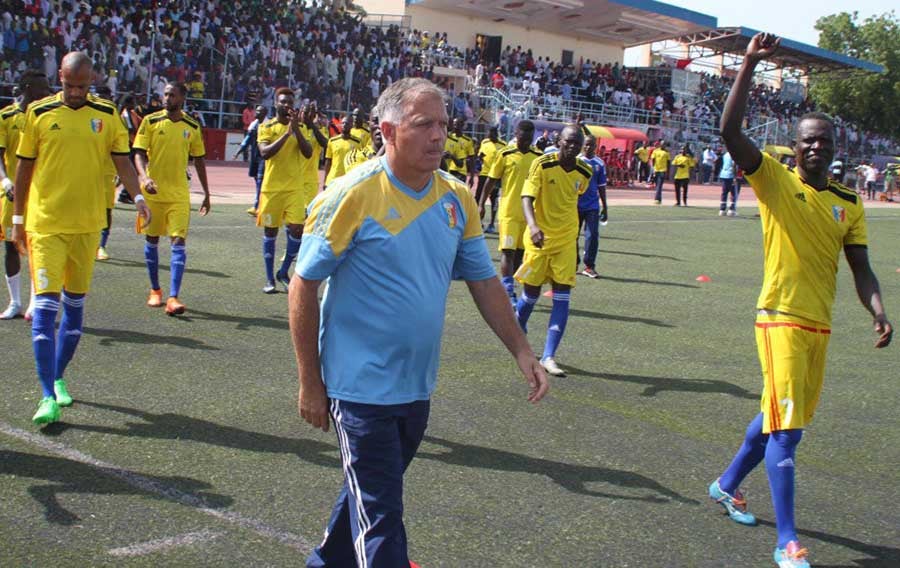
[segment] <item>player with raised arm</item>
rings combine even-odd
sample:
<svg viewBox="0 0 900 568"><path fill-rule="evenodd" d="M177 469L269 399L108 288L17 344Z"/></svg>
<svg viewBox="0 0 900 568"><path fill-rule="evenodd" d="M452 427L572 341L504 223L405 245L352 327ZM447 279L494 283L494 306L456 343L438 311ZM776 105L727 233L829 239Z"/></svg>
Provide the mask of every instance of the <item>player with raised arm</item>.
<svg viewBox="0 0 900 568"><path fill-rule="evenodd" d="M794 517L795 452L805 427L811 422L823 384L827 347L831 332L831 312L834 300L839 256L842 249L852 272L859 298L873 318L877 349L888 346L894 332L885 314L878 282L869 264L865 214L858 194L828 178L828 169L834 155L835 128L831 117L822 113L807 113L798 120L795 143L796 168L788 168L760 151L741 129L753 73L758 63L776 53L781 39L764 32L752 37L725 106L721 121L721 134L735 163L743 170L758 199L762 226L765 268L763 286L757 303L756 338L764 382L760 413L749 423L744 441L728 468L709 487L709 496L725 508L730 518L741 524L755 524L755 517L746 510L746 503L737 487L756 466L765 461L776 519L777 543L773 557L779 568L809 568L808 553L799 543Z"/></svg>

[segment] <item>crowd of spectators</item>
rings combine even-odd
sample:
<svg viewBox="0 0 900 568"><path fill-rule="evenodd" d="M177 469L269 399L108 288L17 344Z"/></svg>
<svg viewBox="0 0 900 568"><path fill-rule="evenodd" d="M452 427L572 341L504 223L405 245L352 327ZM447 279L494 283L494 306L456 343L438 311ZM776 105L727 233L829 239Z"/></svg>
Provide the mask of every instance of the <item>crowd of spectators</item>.
<svg viewBox="0 0 900 568"><path fill-rule="evenodd" d="M337 111L371 107L384 87L405 76L422 76L445 84L452 93L451 115L475 119L478 99L468 92L454 93L451 80L435 75L434 66L465 68L474 79L474 87L494 87L525 100L537 118L563 118L572 115L571 101L644 111L630 114L651 123L688 122L715 130L732 79L703 73L698 94L685 100L659 81L659 74L589 59L566 64L533 54L531 50L507 45L497 60L487 63L480 45L462 48L449 44L446 33L367 26L357 14L334 11L320 0L269 2L262 0L219 2L215 0L95 0L89 3L70 0L0 0L0 32L4 54L0 66L0 95L6 96L22 71L30 67L42 68L54 85L61 56L74 49L85 51L95 62L97 87L104 87L116 97L131 92L139 98L160 97L167 79L186 82L192 109L208 124L218 116L218 99L229 101L222 109L228 119L222 126L241 127L241 111L259 104L272 107L275 88L286 85L296 90L296 99L315 99L321 108ZM761 83L751 93L748 116L751 121L776 119L785 131L798 116L816 107L810 100L791 102L774 89ZM839 143L875 153L890 150L893 141L866 133L839 118Z"/></svg>

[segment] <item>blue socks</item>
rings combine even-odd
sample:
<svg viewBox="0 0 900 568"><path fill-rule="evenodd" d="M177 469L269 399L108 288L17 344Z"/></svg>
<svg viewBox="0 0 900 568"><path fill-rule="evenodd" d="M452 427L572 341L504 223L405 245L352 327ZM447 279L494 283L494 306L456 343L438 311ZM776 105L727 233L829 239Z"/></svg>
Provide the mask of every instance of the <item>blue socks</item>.
<svg viewBox="0 0 900 568"><path fill-rule="evenodd" d="M538 299L537 295L533 297L527 294L527 292L523 291L516 305L516 313L519 324L525 333L527 333L527 323L530 316Z"/></svg>
<svg viewBox="0 0 900 568"><path fill-rule="evenodd" d="M172 245L171 250L170 275L171 279L170 284L170 291L169 296L174 297L178 297L183 276L185 270L186 258L186 245Z"/></svg>
<svg viewBox="0 0 900 568"><path fill-rule="evenodd" d="M515 281L513 276L502 276L501 281L514 307L517 305L517 301L515 291Z"/></svg>
<svg viewBox="0 0 900 568"><path fill-rule="evenodd" d="M762 461L765 456L767 441L769 436L762 433L763 413L759 413L750 423L747 428L745 438L742 444L731 463L719 479L719 487L728 494L733 495L735 490L739 487L745 477Z"/></svg>
<svg viewBox="0 0 900 568"><path fill-rule="evenodd" d="M63 314L60 323L56 345L56 375L55 379L62 378L66 368L73 356L82 335L85 295L63 292L62 297Z"/></svg>
<svg viewBox="0 0 900 568"><path fill-rule="evenodd" d="M32 333L33 349L38 377L42 388L44 397L55 397L54 384L56 377L56 352L55 321L59 308L59 299L57 294L42 294L36 296L34 307L32 325Z"/></svg>
<svg viewBox="0 0 900 568"><path fill-rule="evenodd" d="M263 253L266 275L267 282L274 282L274 261L276 237L271 237L263 236Z"/></svg>
<svg viewBox="0 0 900 568"><path fill-rule="evenodd" d="M775 515L778 539L777 548L784 548L791 540L798 540L795 526L794 511L794 489L795 467L794 460L796 448L802 437L803 430L799 429L793 429L774 432L770 433L765 452L765 461Z"/></svg>
<svg viewBox="0 0 900 568"><path fill-rule="evenodd" d="M569 306L570 292L553 291L553 303L548 328L544 352L542 358L554 357L563 336L567 322L569 311Z"/></svg>
<svg viewBox="0 0 900 568"><path fill-rule="evenodd" d="M150 242L145 242L144 251L145 260L152 289L156 290L160 289L158 274L158 267L159 263L158 256L158 245Z"/></svg>
<svg viewBox="0 0 900 568"><path fill-rule="evenodd" d="M288 270L298 254L302 240L302 234L300 238L295 238L288 232L287 239L287 248L279 273L282 274L288 274Z"/></svg>
<svg viewBox="0 0 900 568"><path fill-rule="evenodd" d="M101 230L100 248L101 247L105 247L108 241L108 240L110 233L109 229L108 227Z"/></svg>

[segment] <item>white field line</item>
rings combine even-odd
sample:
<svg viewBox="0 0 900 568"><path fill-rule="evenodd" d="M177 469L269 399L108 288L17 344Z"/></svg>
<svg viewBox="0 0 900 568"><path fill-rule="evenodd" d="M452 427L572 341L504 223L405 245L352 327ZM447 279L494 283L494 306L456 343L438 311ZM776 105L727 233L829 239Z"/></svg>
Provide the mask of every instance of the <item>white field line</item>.
<svg viewBox="0 0 900 568"><path fill-rule="evenodd" d="M129 557L140 556L154 553L177 547L203 543L214 539L225 534L224 532L217 532L204 529L200 531L187 533L178 536L162 538L118 548L111 549L106 552L110 555L120 557Z"/></svg>
<svg viewBox="0 0 900 568"><path fill-rule="evenodd" d="M9 436L38 447L57 456L91 466L101 473L118 479L136 488L149 493L153 493L170 500L192 508L211 517L242 527L304 553L310 552L315 546L304 537L281 530L236 512L224 511L210 507L204 500L194 495L183 492L171 486L165 485L136 473L96 459L79 451L62 444L0 422L0 432Z"/></svg>

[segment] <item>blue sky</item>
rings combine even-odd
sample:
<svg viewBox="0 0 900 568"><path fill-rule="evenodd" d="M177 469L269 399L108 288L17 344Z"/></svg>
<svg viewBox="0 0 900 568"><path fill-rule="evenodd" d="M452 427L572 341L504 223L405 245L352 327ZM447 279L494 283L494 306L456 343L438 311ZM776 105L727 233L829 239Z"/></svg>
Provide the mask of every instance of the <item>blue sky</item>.
<svg viewBox="0 0 900 568"><path fill-rule="evenodd" d="M820 17L845 11L858 11L861 20L873 15L878 15L889 12L897 6L896 0L892 2L887 0L855 0L851 2L844 0L756 0L740 2L724 2L720 0L661 0L666 3L716 17L720 27L743 26L763 31L769 31L800 42L817 45L818 33L814 28L815 21ZM629 52L626 52L626 64L628 64Z"/></svg>

